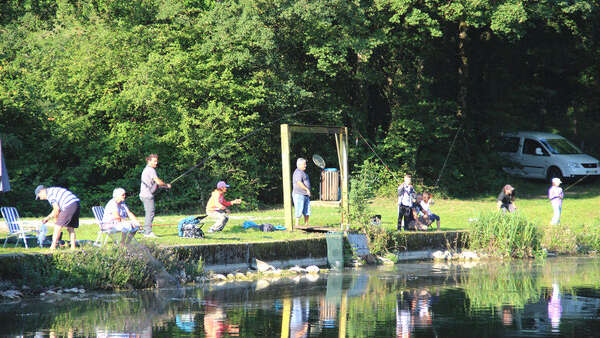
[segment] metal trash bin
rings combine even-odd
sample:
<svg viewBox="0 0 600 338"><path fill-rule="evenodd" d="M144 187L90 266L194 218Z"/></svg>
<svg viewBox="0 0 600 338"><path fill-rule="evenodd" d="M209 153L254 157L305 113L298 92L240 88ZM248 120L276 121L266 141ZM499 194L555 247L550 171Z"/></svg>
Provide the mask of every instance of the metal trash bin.
<svg viewBox="0 0 600 338"><path fill-rule="evenodd" d="M327 258L331 269L339 270L343 269L344 265L343 245L344 241L344 233L340 232L335 232L326 234L327 250Z"/></svg>
<svg viewBox="0 0 600 338"><path fill-rule="evenodd" d="M324 201L338 201L340 198L340 177L339 172L337 168L325 168L321 173L321 185L320 190L321 194L320 198Z"/></svg>

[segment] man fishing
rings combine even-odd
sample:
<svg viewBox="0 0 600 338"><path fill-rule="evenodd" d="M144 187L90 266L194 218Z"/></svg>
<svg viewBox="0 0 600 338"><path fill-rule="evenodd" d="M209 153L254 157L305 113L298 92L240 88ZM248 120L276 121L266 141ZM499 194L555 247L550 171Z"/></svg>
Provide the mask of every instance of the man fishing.
<svg viewBox="0 0 600 338"><path fill-rule="evenodd" d="M157 237L152 230L152 224L155 214L155 207L154 194L158 188L171 188L171 184L166 183L158 177L155 169L158 164L158 154L150 154L146 159L147 164L141 175L141 181L139 197L143 204L145 213L144 230L144 237L156 238Z"/></svg>

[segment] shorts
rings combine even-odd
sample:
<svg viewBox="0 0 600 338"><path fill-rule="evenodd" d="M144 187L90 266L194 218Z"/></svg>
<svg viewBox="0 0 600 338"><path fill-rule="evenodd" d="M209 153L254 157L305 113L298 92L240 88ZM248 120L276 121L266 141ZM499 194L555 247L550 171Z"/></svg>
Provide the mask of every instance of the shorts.
<svg viewBox="0 0 600 338"><path fill-rule="evenodd" d="M310 200L309 196L305 195L297 194L293 194L293 199L295 210L295 218L299 218L303 215L308 216L310 216L311 212L310 205Z"/></svg>
<svg viewBox="0 0 600 338"><path fill-rule="evenodd" d="M429 218L432 222L435 221L440 221L440 217L438 215L431 213L429 214Z"/></svg>
<svg viewBox="0 0 600 338"><path fill-rule="evenodd" d="M57 219L56 225L63 227L79 228L80 205L78 201L67 206L64 210L60 210Z"/></svg>
<svg viewBox="0 0 600 338"><path fill-rule="evenodd" d="M131 232L136 232L139 230L139 226L136 222L130 221L125 220L125 221L109 223L109 228L113 229L113 231L120 232L128 233Z"/></svg>

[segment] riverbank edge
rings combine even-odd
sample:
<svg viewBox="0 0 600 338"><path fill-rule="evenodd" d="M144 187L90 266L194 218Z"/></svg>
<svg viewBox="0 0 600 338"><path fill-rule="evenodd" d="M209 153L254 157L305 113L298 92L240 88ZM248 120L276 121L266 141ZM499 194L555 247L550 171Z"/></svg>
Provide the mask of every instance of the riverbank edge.
<svg viewBox="0 0 600 338"><path fill-rule="evenodd" d="M277 268L286 268L298 265L303 266L313 265L322 266L327 265L327 241L326 236L316 238L280 241L224 244L173 245L159 247L179 262L201 262L204 273L223 273L252 270L256 268L255 263L257 259L265 262ZM389 250L402 253L435 249L451 249L462 248L467 243L468 231L448 231L446 232L398 232L392 234ZM45 267L50 262L53 254L49 253L24 253L4 254L0 255L0 280L9 281L15 281L19 279L24 269ZM345 263L350 264L352 253L351 246L344 235L344 249ZM421 255L417 255L414 259L423 259Z"/></svg>

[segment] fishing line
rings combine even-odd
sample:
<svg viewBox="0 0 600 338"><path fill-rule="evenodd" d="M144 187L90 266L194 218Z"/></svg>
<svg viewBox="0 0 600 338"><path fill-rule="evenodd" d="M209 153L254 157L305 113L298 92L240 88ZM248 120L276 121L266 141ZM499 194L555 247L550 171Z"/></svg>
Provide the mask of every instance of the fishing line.
<svg viewBox="0 0 600 338"><path fill-rule="evenodd" d="M277 119L273 120L262 126L250 133L244 136L237 139L236 140L225 145L220 148L215 152L197 164L191 167L186 171L168 183L172 184L178 180L186 176L194 170L200 167L207 161L220 154L222 150L232 145L233 144L238 143L246 139L264 129L281 120L285 118L289 118L301 113L309 111L316 111L316 109L309 108L307 109L301 110L289 115L285 115Z"/></svg>
<svg viewBox="0 0 600 338"><path fill-rule="evenodd" d="M365 143L369 148L377 157L385 167L390 173L396 181L398 181L397 177L394 174L383 160L377 153L369 143L362 135L358 130L355 130L358 135L362 138Z"/></svg>
<svg viewBox="0 0 600 338"><path fill-rule="evenodd" d="M462 127L462 123L457 130L446 157L442 167L440 171L439 175L434 186L434 188L437 187L442 176L443 172L445 168L450 155L452 151L458 135Z"/></svg>

